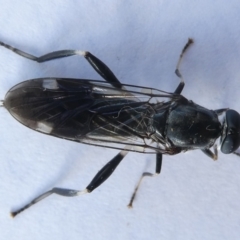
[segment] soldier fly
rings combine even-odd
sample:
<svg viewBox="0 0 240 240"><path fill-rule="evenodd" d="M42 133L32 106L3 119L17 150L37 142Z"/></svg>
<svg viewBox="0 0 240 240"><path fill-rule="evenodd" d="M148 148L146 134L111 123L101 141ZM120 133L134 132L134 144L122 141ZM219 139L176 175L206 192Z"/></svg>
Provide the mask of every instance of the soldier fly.
<svg viewBox="0 0 240 240"><path fill-rule="evenodd" d="M199 105L181 95L185 83L179 69L180 63L186 50L194 42L190 38L180 54L175 73L180 78L180 82L175 91L171 93L151 88L122 84L107 65L89 52L73 50L62 50L49 53L40 57L34 56L1 42L0 45L23 57L40 63L56 59L77 55L84 56L93 68L106 81L101 81L85 79L57 78L45 78L31 79L20 83L14 86L8 91L2 104L14 118L24 125L36 131L60 138L91 145L117 149L121 151L99 171L84 191L59 188L55 188L44 193L22 208L11 213L13 217L39 201L54 193L60 195L70 197L92 192L96 188L102 184L113 172L129 151L156 154L156 167L155 174L143 173L128 205L130 208L143 176L153 176L160 173L162 164L162 154L172 155L191 150L199 149L213 160L217 160L217 142L223 154L235 153L240 144L240 114L234 110L226 108L215 110L210 110Z"/></svg>

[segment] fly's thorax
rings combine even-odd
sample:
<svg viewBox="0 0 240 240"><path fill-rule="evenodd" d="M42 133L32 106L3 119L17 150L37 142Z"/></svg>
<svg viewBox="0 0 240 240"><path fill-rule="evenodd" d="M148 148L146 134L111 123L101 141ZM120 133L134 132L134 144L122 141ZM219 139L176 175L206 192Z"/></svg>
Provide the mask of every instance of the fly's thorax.
<svg viewBox="0 0 240 240"><path fill-rule="evenodd" d="M209 110L190 101L188 103L180 104L182 103L177 104L173 107L169 113L167 120L166 132L166 136L171 143L176 147L189 148L195 148L206 149L212 147L218 137L220 136L222 127L217 115L213 110Z"/></svg>

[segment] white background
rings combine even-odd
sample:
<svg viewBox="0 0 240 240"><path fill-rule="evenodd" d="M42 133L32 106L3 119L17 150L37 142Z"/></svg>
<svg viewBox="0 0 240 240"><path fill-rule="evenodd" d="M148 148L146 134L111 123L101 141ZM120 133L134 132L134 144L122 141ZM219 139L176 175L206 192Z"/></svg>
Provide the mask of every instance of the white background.
<svg viewBox="0 0 240 240"><path fill-rule="evenodd" d="M126 207L135 185L144 170L155 171L155 157L150 155L130 153L119 166L112 176L101 186L90 194L74 198L66 198L53 195L29 209L13 219L9 217L9 212L22 206L41 193L55 186L77 189L84 189L102 166L115 155L117 151L78 144L37 133L23 126L13 119L5 108L0 108L0 239L44 240L53 239L126 239L206 239L240 239L240 158L234 155L219 154L219 160L214 162L200 151L194 151L170 157L165 155L161 175L156 178L144 180L132 210ZM134 0L130 1L84 0L78 1L0 0L0 40L37 56L56 50L65 49L89 50L106 63L123 83L148 86L172 92L180 82L174 72L180 52L189 37L193 38L195 42L184 57L181 68L186 84L183 95L210 109L229 107L240 111L240 1L209 0L153 1ZM25 59L4 48L0 48L0 99L4 98L5 93L14 85L24 80L41 77L65 77L101 79L82 57L73 57L40 64Z"/></svg>

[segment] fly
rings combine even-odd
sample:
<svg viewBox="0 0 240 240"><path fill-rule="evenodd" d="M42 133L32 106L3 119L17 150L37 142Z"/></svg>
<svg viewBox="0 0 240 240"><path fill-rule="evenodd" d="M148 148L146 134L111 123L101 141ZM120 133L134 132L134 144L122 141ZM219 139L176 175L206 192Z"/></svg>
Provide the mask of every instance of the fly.
<svg viewBox="0 0 240 240"><path fill-rule="evenodd" d="M139 181L128 206L131 207L141 181L144 176L154 176L160 173L162 164L162 154L172 155L191 150L199 149L215 161L218 157L217 150L217 145L219 141L221 151L226 154L235 153L240 144L240 114L234 110L226 108L215 110L210 110L199 105L181 95L185 84L179 68L184 53L193 42L190 38L180 54L175 73L181 80L175 91L171 93L151 88L122 84L108 67L99 59L90 53L76 50L62 50L49 53L39 58L1 42L0 45L23 57L40 63L56 59L77 55L84 56L93 68L105 81L100 81L85 79L55 78L44 78L32 79L19 83L10 89L1 103L10 113L14 118L24 125L36 131L60 138L91 145L119 149L119 153L104 166L95 176L84 191L59 188L55 188L42 194L20 209L11 213L13 217L39 201L54 193L60 195L69 197L76 196L91 192L103 183L113 172L129 151L156 154L156 167L155 174L144 172Z"/></svg>

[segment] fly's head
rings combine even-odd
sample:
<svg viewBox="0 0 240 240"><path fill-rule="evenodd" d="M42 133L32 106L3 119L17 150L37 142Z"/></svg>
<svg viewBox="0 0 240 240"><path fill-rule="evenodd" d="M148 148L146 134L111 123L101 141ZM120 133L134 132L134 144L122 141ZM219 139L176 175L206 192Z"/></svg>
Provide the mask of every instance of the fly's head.
<svg viewBox="0 0 240 240"><path fill-rule="evenodd" d="M240 144L240 117L239 113L234 110L230 109L226 111L225 119L223 125L223 131L221 139L221 151L225 154L229 154L235 151L239 148Z"/></svg>

